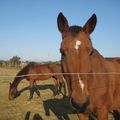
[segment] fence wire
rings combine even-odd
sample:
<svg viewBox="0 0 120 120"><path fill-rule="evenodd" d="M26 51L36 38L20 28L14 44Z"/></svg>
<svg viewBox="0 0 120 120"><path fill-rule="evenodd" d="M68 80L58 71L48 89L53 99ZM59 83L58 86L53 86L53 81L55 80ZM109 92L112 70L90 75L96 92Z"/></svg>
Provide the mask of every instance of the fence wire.
<svg viewBox="0 0 120 120"><path fill-rule="evenodd" d="M112 72L106 73L98 72L100 73L40 73L34 74L20 75L10 75L6 74L8 75L4 74L2 74L4 75L0 74L0 78L5 77L21 77L34 76L40 76L51 75L51 76L58 75L120 75L120 73L116 72Z"/></svg>
<svg viewBox="0 0 120 120"><path fill-rule="evenodd" d="M8 75L3 74L5 75L0 74L0 78L8 78L6 77L10 78L9 77L13 78L17 77L15 78L19 77L17 78L22 77L33 76L37 76L50 75L52 76L57 75L120 75L120 73L116 72L112 72L106 73L98 72L100 73L42 73L34 74L20 75L11 75L13 74L10 75L6 74ZM111 85L111 86L115 84L110 83L109 84L97 87L93 87L88 90L93 90L102 89L107 87ZM71 81L73 82L77 81L75 80L76 81ZM120 85L119 83L118 85Z"/></svg>

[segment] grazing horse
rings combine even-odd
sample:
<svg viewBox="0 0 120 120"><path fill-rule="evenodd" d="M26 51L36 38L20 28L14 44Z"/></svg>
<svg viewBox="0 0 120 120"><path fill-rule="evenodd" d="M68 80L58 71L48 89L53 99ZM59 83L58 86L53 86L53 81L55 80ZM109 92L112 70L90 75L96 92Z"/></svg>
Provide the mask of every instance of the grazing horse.
<svg viewBox="0 0 120 120"><path fill-rule="evenodd" d="M70 26L69 28L69 23L65 17L61 12L58 16L57 20L58 28L62 35L62 39L60 51L61 53L61 61L63 72L69 73L69 75L66 75L67 84L69 84L70 97L72 106L77 109L80 113L83 113L82 117L80 117L80 120L88 120L88 116L86 116L92 114L90 113L95 113L97 116L98 120L108 120L108 112L112 112L115 113L114 118L115 116L115 120L120 120L119 111L120 113L120 64L119 60L111 59L106 59L95 49L94 49L90 38L90 34L93 32L97 22L97 18L95 14L93 14L83 27L77 26Z"/></svg>
<svg viewBox="0 0 120 120"><path fill-rule="evenodd" d="M34 91L35 92L36 92L38 96L40 96L40 92L38 90L35 86L36 86L36 81L40 80L41 81L46 80L52 77L52 79L53 77L56 85L56 88L57 92L61 92L62 85L64 88L64 94L65 92L65 85L63 79L63 78L61 71L61 66L62 65L53 63L51 64L39 64L32 62L30 63L23 68L23 69L19 71L14 79L13 83L10 83L9 94L9 99L12 100L17 97L19 92L18 93L17 87L21 80L25 79L29 81L30 85L30 94L29 99L32 99ZM61 74L58 75L54 73L61 73Z"/></svg>

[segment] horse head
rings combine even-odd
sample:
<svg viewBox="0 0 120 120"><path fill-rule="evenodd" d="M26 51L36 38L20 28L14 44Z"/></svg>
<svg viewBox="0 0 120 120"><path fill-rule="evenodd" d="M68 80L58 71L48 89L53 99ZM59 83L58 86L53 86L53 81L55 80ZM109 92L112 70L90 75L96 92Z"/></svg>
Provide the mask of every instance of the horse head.
<svg viewBox="0 0 120 120"><path fill-rule="evenodd" d="M16 98L19 94L18 95L17 87L15 86L11 83L10 82L9 91L9 100L12 100Z"/></svg>
<svg viewBox="0 0 120 120"><path fill-rule="evenodd" d="M60 49L63 69L63 72L65 68L65 72L71 73L69 76L71 90L71 94L70 96L72 105L78 110L81 112L85 112L90 102L90 98L88 90L88 85L86 77L88 75L82 74L72 74L75 73L85 73L90 71L90 57L94 51L91 40L89 35L92 33L96 25L97 19L96 15L94 13L91 17L86 23L83 27L79 26L69 26L68 22L65 16L61 13L58 16L57 20L58 28L62 35L62 40Z"/></svg>

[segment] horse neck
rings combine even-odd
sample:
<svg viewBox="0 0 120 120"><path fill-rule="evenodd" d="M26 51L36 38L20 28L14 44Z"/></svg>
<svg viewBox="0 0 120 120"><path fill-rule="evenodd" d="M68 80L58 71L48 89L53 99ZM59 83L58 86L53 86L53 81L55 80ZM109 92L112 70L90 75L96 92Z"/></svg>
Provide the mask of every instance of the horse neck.
<svg viewBox="0 0 120 120"><path fill-rule="evenodd" d="M24 77L15 77L14 82L13 80L12 86L17 88L18 85L23 78Z"/></svg>
<svg viewBox="0 0 120 120"><path fill-rule="evenodd" d="M26 75L29 67L27 66L29 65L26 66L21 70L18 72L12 84L14 86L12 87L17 87L21 80L22 80L27 76L22 76L25 75Z"/></svg>
<svg viewBox="0 0 120 120"><path fill-rule="evenodd" d="M93 86L93 88L97 86L104 86L102 85L106 84L106 82L107 78L105 78L109 76L108 75L104 75L100 74L101 75L96 75L95 73L104 73L108 72L108 71L105 58L96 50L94 50L94 52L91 57L90 60L90 72L91 74L87 75L87 80L89 88L92 88ZM94 74L92 74L93 72ZM91 81L92 79L92 83Z"/></svg>
<svg viewBox="0 0 120 120"><path fill-rule="evenodd" d="M104 57L95 49L94 50L93 55L92 55L90 60L91 66L91 71L94 72L105 72L106 70L105 61L106 61Z"/></svg>

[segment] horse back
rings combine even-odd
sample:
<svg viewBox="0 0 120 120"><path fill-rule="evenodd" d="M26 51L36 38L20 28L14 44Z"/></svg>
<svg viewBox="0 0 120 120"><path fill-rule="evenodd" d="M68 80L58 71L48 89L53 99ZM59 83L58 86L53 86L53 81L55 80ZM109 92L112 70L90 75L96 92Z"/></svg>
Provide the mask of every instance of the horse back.
<svg viewBox="0 0 120 120"><path fill-rule="evenodd" d="M106 58L106 60L111 61L117 62L120 63L120 57L115 57L113 58Z"/></svg>
<svg viewBox="0 0 120 120"><path fill-rule="evenodd" d="M31 65L29 65L29 67L28 74L32 74L28 77L28 79L41 80L45 80L50 78L52 73L53 72L49 69L49 65L47 64L41 64L35 63ZM35 75L32 75L33 74Z"/></svg>
<svg viewBox="0 0 120 120"><path fill-rule="evenodd" d="M53 73L61 73L61 65L58 63L54 64L49 64L49 67Z"/></svg>

